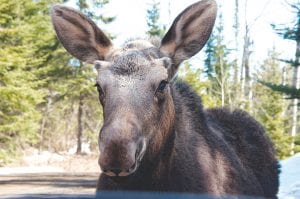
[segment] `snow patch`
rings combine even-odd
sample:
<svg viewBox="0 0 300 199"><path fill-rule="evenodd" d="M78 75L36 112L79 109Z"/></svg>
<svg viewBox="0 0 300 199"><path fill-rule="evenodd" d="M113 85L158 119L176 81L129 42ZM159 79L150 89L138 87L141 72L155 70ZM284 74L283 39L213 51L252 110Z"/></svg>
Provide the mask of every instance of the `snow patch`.
<svg viewBox="0 0 300 199"><path fill-rule="evenodd" d="M280 186L278 195L279 199L300 199L300 153L299 153L288 159L281 161L281 167L280 182Z"/></svg>
<svg viewBox="0 0 300 199"><path fill-rule="evenodd" d="M28 166L26 167L6 167L0 168L0 175L22 174L37 173L58 173L63 172L65 171L61 168L57 167L53 167L49 166L50 167L44 166L32 166L28 167Z"/></svg>
<svg viewBox="0 0 300 199"><path fill-rule="evenodd" d="M83 142L81 147L82 149L82 153L85 154L91 154L90 143ZM77 145L75 145L68 150L68 154L76 154L77 149Z"/></svg>
<svg viewBox="0 0 300 199"><path fill-rule="evenodd" d="M56 162L64 161L65 157L56 153L54 153L47 151L43 151L39 152L38 150L34 150L32 154L27 156L24 156L22 159L24 163L25 164L30 166L31 165L34 163L36 165L45 165L48 163L58 161Z"/></svg>

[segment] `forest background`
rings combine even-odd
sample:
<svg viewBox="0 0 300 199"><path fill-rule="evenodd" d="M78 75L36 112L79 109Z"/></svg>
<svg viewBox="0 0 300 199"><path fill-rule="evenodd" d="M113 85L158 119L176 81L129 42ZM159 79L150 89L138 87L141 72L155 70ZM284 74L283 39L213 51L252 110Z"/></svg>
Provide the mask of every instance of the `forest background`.
<svg viewBox="0 0 300 199"><path fill-rule="evenodd" d="M179 7L174 1L160 1L151 0L139 1L136 6L142 2L144 16L136 16L120 27L117 22L121 14L110 12L116 4L116 0L0 0L0 167L17 158L20 153L28 147L55 152L64 151L76 145L76 154L83 154L82 144L87 143L93 151L98 150L97 137L102 124L102 111L94 85L96 74L92 66L83 63L73 58L66 52L57 39L50 20L50 14L51 6L55 4L65 4L81 11L93 19L117 44L126 39L122 33L122 28L126 27L134 33L136 29L145 33L138 36L163 36L176 14L174 10ZM268 135L273 141L279 158L284 159L300 151L299 117L300 79L299 65L300 61L300 1L266 1L230 0L224 1L218 0L219 8L218 16L212 36L202 51L191 60L183 63L179 72L178 77L187 81L202 98L204 107L208 108L218 106L234 109L238 108L247 111L263 125ZM277 10L279 18L272 21L266 21L264 17L271 6L275 3L282 6ZM262 21L268 24L274 35L274 41L271 45L267 42L271 38L258 29ZM144 29L135 24L135 18L142 18L146 24ZM257 2L257 8L254 15L249 2ZM259 33L264 36L266 41L263 49L264 40L256 38ZM195 1L189 0L178 12Z"/></svg>

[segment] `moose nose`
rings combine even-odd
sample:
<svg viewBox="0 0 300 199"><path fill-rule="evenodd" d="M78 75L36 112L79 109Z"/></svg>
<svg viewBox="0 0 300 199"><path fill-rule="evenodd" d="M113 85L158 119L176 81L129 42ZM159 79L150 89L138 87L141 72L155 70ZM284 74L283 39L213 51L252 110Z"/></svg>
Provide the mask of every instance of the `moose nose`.
<svg viewBox="0 0 300 199"><path fill-rule="evenodd" d="M120 169L111 169L110 171L116 175L117 177L119 174L120 173L123 171Z"/></svg>
<svg viewBox="0 0 300 199"><path fill-rule="evenodd" d="M105 168L103 171L103 173L107 175L112 177L117 176L122 177L130 175L136 168L136 162L133 166L126 170L124 170L120 168L115 168L106 170Z"/></svg>
<svg viewBox="0 0 300 199"><path fill-rule="evenodd" d="M131 174L137 169L138 164L137 160L139 159L135 159L132 165L130 166L123 166L125 165L121 163L117 165L120 167L116 167L116 165L112 166L112 164L111 163L105 164L104 165L102 161L101 163L101 159L104 160L102 159L104 158L99 158L99 164L102 169L102 172L107 175L112 177L117 176L122 177L127 176Z"/></svg>
<svg viewBox="0 0 300 199"><path fill-rule="evenodd" d="M142 141L138 142L131 142L126 144L118 142L119 143L111 142L101 147L99 159L99 164L102 170L105 175L113 177L118 176L120 177L127 176L135 172L142 158L146 148L145 142L142 138Z"/></svg>
<svg viewBox="0 0 300 199"><path fill-rule="evenodd" d="M122 171L122 169L112 169L108 170L104 169L103 172L104 173L109 176L119 176L119 175Z"/></svg>

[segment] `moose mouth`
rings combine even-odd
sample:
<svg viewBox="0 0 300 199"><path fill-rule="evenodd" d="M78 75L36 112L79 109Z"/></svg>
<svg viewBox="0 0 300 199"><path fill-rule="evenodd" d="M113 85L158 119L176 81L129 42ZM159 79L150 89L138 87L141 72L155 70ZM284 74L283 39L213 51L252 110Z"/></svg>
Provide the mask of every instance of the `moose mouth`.
<svg viewBox="0 0 300 199"><path fill-rule="evenodd" d="M134 173L138 168L146 151L146 140L144 139L142 143L142 145L141 149L136 152L135 157L135 162L129 169L125 170L112 171L108 170L103 170L103 173L108 176L113 177L125 177L129 176Z"/></svg>

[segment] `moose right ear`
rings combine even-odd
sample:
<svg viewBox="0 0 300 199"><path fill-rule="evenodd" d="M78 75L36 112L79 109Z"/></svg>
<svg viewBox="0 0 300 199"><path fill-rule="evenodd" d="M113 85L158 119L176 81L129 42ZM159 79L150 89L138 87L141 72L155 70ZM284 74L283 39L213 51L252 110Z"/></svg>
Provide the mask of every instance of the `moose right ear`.
<svg viewBox="0 0 300 199"><path fill-rule="evenodd" d="M52 22L57 35L59 39L67 51L74 56L80 60L89 63L93 63L97 60L104 60L107 55L112 48L112 44L110 40L97 26L94 22L83 14L73 9L64 6L58 5L52 6Z"/></svg>
<svg viewBox="0 0 300 199"><path fill-rule="evenodd" d="M217 11L217 3L213 0L204 0L197 2L188 7L181 13L177 16L172 25L166 34L163 38L161 43L160 50L162 52L167 56L171 58L173 63L172 67L169 68L169 78L172 79L176 73L181 62L191 57L201 50L209 38L213 28L215 22Z"/></svg>

